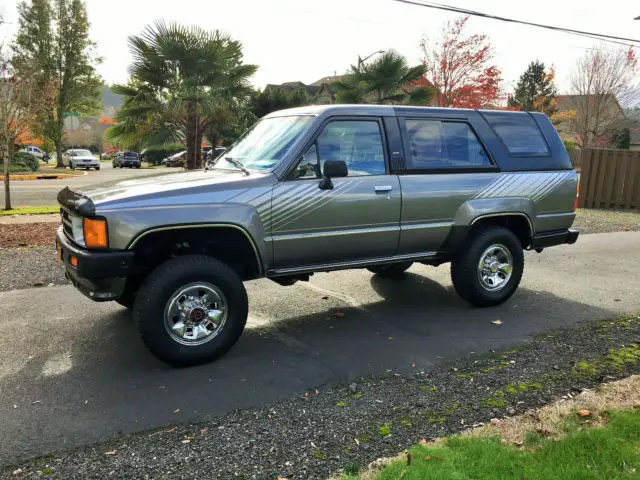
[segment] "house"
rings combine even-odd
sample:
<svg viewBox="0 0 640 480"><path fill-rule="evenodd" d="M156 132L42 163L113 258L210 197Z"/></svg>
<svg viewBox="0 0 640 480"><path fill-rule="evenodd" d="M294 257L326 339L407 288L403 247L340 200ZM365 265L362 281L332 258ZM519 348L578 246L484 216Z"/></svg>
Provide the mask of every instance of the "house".
<svg viewBox="0 0 640 480"><path fill-rule="evenodd" d="M557 103L557 111L551 118L562 139L572 139L580 145L583 143L584 130L586 121L583 116L585 111L590 111L589 128L589 135L591 135L591 146L603 148L610 146L615 131L625 126L627 122L622 108L614 95L558 95L556 99ZM599 111L599 115L593 115L594 111Z"/></svg>
<svg viewBox="0 0 640 480"><path fill-rule="evenodd" d="M336 81L340 80L342 76L333 75L333 76L324 77L310 84L305 84L300 81L287 82L280 84L268 84L265 89L279 88L287 92L292 92L300 89L304 89L315 104L330 104L335 103L335 93L331 88L331 84Z"/></svg>

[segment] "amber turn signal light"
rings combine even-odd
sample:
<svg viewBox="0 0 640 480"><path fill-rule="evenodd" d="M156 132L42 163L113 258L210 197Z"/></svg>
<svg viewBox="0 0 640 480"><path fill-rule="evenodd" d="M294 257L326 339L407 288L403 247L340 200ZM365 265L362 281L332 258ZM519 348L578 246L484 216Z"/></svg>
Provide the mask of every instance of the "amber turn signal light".
<svg viewBox="0 0 640 480"><path fill-rule="evenodd" d="M78 264L78 262L77 257L73 256L71 256L70 259L70 263L73 267L77 268Z"/></svg>
<svg viewBox="0 0 640 480"><path fill-rule="evenodd" d="M86 247L91 248L105 248L108 246L107 231L107 225L105 220L101 219L84 218L83 222L84 238Z"/></svg>

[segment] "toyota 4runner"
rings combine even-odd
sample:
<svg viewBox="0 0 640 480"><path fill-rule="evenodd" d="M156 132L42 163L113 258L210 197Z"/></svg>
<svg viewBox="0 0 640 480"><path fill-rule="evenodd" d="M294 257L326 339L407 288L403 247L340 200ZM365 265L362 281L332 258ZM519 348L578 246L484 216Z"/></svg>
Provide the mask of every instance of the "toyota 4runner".
<svg viewBox="0 0 640 480"><path fill-rule="evenodd" d="M517 288L525 268L523 251L576 242L579 233L569 229L575 218L578 179L558 134L547 117L538 113L360 105L303 107L273 113L260 120L231 149L204 170L127 180L82 192L64 189L58 195L63 223L57 233L57 246L69 279L83 294L96 301L115 301L131 309L143 341L156 356L173 365L191 365L210 361L228 351L241 336L248 314L247 295L242 281L264 277L283 285L309 280L312 273L363 267L380 276L398 277L415 262L436 266L450 261L453 286L461 297L475 306L492 306L506 301Z"/></svg>

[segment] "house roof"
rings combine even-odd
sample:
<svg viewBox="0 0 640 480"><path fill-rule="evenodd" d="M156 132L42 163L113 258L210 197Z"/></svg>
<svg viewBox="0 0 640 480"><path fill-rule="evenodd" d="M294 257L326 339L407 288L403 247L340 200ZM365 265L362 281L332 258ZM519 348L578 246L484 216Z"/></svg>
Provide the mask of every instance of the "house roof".
<svg viewBox="0 0 640 480"><path fill-rule="evenodd" d="M324 84L329 84L329 85L334 82L341 80L345 76L343 75L331 75L333 76L329 76L323 77L316 81L310 84L313 86L320 86Z"/></svg>

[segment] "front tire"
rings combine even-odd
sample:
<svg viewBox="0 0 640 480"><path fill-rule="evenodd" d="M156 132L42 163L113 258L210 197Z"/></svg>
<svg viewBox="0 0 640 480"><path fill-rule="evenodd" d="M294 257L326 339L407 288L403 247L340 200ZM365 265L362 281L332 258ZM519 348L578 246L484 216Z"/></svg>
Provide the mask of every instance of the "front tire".
<svg viewBox="0 0 640 480"><path fill-rule="evenodd" d="M482 307L499 305L511 297L516 290L521 280L524 268L524 255L522 246L519 239L510 230L500 227L491 227L470 233L470 237L451 263L451 277L456 292L465 300L473 305Z"/></svg>
<svg viewBox="0 0 640 480"><path fill-rule="evenodd" d="M236 343L244 328L248 314L248 303L246 291L240 278L232 268L216 259L199 255L190 255L169 260L154 270L141 285L134 305L134 318L143 342L155 356L167 363L176 366L188 366L210 362L223 355Z"/></svg>
<svg viewBox="0 0 640 480"><path fill-rule="evenodd" d="M383 278L396 278L402 275L405 271L411 267L412 262L404 262L400 263L391 264L368 267L367 270Z"/></svg>

